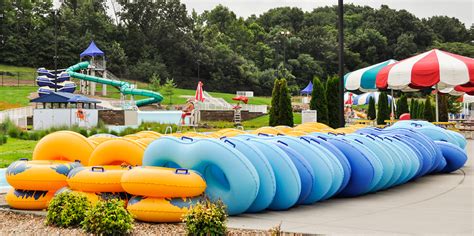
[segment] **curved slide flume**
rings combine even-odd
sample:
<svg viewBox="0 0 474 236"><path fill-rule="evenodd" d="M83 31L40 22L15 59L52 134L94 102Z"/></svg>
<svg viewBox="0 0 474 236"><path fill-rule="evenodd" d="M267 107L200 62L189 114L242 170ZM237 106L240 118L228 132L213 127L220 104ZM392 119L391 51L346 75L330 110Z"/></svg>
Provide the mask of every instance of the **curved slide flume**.
<svg viewBox="0 0 474 236"><path fill-rule="evenodd" d="M122 94L138 95L143 96L150 97L148 98L135 101L137 106L141 106L159 102L163 101L163 97L160 93L148 90L138 89L132 88L131 84L127 82L107 79L102 78L88 75L76 72L83 69L87 69L90 62L84 61L70 67L66 69L66 72L72 77L79 79L113 86L119 89Z"/></svg>

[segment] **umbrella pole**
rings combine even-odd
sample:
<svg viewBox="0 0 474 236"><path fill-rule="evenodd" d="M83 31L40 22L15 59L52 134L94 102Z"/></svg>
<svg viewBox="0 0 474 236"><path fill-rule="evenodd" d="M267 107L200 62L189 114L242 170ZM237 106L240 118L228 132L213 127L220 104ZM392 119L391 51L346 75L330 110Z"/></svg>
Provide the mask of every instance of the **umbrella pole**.
<svg viewBox="0 0 474 236"><path fill-rule="evenodd" d="M393 89L391 89L391 120L394 120L394 115L395 117L394 110L394 98Z"/></svg>
<svg viewBox="0 0 474 236"><path fill-rule="evenodd" d="M435 97L436 101L435 112L436 118L436 122L439 122L439 111L438 96L439 91L438 89L438 85L436 85L436 92Z"/></svg>

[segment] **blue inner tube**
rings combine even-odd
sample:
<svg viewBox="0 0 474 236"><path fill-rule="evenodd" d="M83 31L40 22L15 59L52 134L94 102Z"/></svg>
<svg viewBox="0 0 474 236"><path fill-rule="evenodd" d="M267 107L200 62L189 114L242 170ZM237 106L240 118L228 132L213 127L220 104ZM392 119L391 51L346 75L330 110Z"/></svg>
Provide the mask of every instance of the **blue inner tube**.
<svg viewBox="0 0 474 236"><path fill-rule="evenodd" d="M416 174L419 170L421 167L421 165L416 153L408 146L399 139L398 137L394 137L393 135L386 135L388 136L392 139L395 146L399 148L399 151L403 152L405 154L401 157L405 157L405 158L407 162L408 172L406 178L405 177L401 183L405 183L409 181L414 178Z"/></svg>
<svg viewBox="0 0 474 236"><path fill-rule="evenodd" d="M271 203L275 195L276 189L276 184L275 175L273 171L272 167L270 163L265 156L259 149L249 142L242 141L241 139L233 138L224 138L223 141L235 146L236 149L246 156L249 161L253 164L257 171L259 176L260 181L260 185L258 193L256 198L252 204L247 210L247 212L257 212L265 210Z"/></svg>
<svg viewBox="0 0 474 236"><path fill-rule="evenodd" d="M452 144L458 145L457 141L452 137L445 132L445 131L446 130L436 126L425 126L427 127L422 127L415 130L425 135L434 141L446 141Z"/></svg>
<svg viewBox="0 0 474 236"><path fill-rule="evenodd" d="M228 215L234 215L245 212L251 205L257 196L260 183L259 176L256 169L246 157L231 145L222 142L214 139L195 139L184 137L181 140L173 137L161 137L150 144L145 151L143 161L143 166L180 167L194 170L200 173L207 183L206 194L213 200L221 199L227 207Z"/></svg>
<svg viewBox="0 0 474 236"><path fill-rule="evenodd" d="M371 184L374 178L375 172L374 168L372 164L366 156L358 149L347 141L333 138L328 139L328 141L340 150L345 156L349 162L352 170L351 176L348 184L338 195L343 197L356 196L366 193L370 190Z"/></svg>
<svg viewBox="0 0 474 236"><path fill-rule="evenodd" d="M373 190L373 191L377 191L383 189L387 187L394 173L394 168L395 166L391 156L387 151L384 146L383 146L377 141L373 137L366 135L351 134L346 136L347 139L358 140L362 141L365 146L375 153L376 156L380 161L383 167L383 171L381 180L379 182Z"/></svg>
<svg viewBox="0 0 474 236"><path fill-rule="evenodd" d="M268 209L275 210L284 210L289 208L296 204L300 195L301 189L301 180L297 169L287 154L273 143L257 139L248 139L247 142L249 142L258 148L265 156L271 165L275 175L276 185L276 190L275 195ZM241 181L241 184L246 182Z"/></svg>
<svg viewBox="0 0 474 236"><path fill-rule="evenodd" d="M374 176L370 185L369 192L377 191L375 190L378 188L379 184L383 177L383 173L384 171L383 166L381 162L377 157L377 154L373 152L374 151L367 147L365 143L360 140L356 139L355 140L347 139L345 137L342 139L350 141L349 142L361 151L371 163L373 167L374 171Z"/></svg>
<svg viewBox="0 0 474 236"><path fill-rule="evenodd" d="M375 138L376 138L381 146L382 146L387 150L391 157L393 161L394 165L394 171L392 176L390 180L386 185L384 189L394 186L397 181L401 178L404 166L403 163L403 158L396 147L395 148L392 142L379 136L372 135L368 135Z"/></svg>
<svg viewBox="0 0 474 236"><path fill-rule="evenodd" d="M464 165L467 161L467 155L465 151L456 145L447 142L439 141L435 141L442 153L446 161L446 166L440 172L449 173L459 169L464 166Z"/></svg>
<svg viewBox="0 0 474 236"><path fill-rule="evenodd" d="M391 149L393 149L395 154L399 157L400 162L402 166L400 175L398 179L394 182L392 186L400 185L401 184L408 179L410 174L411 164L408 158L407 157L408 153L404 150L405 146L400 147L400 144L395 140L391 137L383 136L379 136L383 138L386 143L388 140Z"/></svg>
<svg viewBox="0 0 474 236"><path fill-rule="evenodd" d="M285 143L281 141L275 141L274 143L288 155L297 169L300 177L301 183L301 190L300 195L296 204L302 204L308 197L311 193L314 183L313 178L314 180L313 170L309 163L305 159L303 156L293 149L291 148Z"/></svg>
<svg viewBox="0 0 474 236"><path fill-rule="evenodd" d="M334 195L338 194L343 189L346 187L350 179L351 173L351 169L350 164L345 155L336 147L332 144L328 142L326 138L319 136L315 138L314 136L304 136L304 138L308 139L313 143L320 145L325 148L335 156L338 160L343 170L343 177L342 182L340 186Z"/></svg>
<svg viewBox="0 0 474 236"><path fill-rule="evenodd" d="M314 184L310 194L301 204L311 204L317 201L322 200L325 195L330 192L333 185L337 185L339 180L336 178L341 177L335 168L338 167L332 165L330 157L326 155L326 154L309 143L308 140L303 140L298 138L286 136L275 136L277 137L262 138L265 139L281 141L285 143L291 148L296 151L303 156L311 166L313 171L312 175Z"/></svg>
<svg viewBox="0 0 474 236"><path fill-rule="evenodd" d="M433 164L428 156L430 155L429 151L426 148L422 143L418 141L414 138L407 136L395 135L395 137L398 137L400 141L401 141L406 145L408 146L415 152L421 166L416 174L414 178L418 178L425 175L429 172L432 167L432 163Z"/></svg>
<svg viewBox="0 0 474 236"><path fill-rule="evenodd" d="M457 132L450 130L445 130L446 133L451 136L458 142L459 146L461 149L465 149L466 145L467 145L467 141L465 137L461 134Z"/></svg>

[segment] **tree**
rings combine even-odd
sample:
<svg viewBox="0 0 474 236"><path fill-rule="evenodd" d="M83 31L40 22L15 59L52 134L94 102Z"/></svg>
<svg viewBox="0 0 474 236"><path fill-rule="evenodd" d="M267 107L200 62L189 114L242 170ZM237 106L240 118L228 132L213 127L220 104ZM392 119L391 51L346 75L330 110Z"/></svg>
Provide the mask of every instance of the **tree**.
<svg viewBox="0 0 474 236"><path fill-rule="evenodd" d="M461 112L462 108L462 104L458 101L458 97L450 95L446 95L448 96L448 112L453 114L457 114Z"/></svg>
<svg viewBox="0 0 474 236"><path fill-rule="evenodd" d="M410 115L411 119L416 119L416 116L417 112L416 114L417 103L416 99L412 98L410 104Z"/></svg>
<svg viewBox="0 0 474 236"><path fill-rule="evenodd" d="M161 86L161 91L163 92L165 96L169 97L169 105L172 105L172 97L174 93L174 89L176 88L176 84L175 84L173 79L167 79L164 85Z"/></svg>
<svg viewBox="0 0 474 236"><path fill-rule="evenodd" d="M375 99L372 97L370 97L369 100L368 110L368 114L367 116L369 120L375 120L376 118L376 110Z"/></svg>
<svg viewBox="0 0 474 236"><path fill-rule="evenodd" d="M447 94L438 94L438 99L439 111L438 109L439 115L439 121L442 122L447 122L449 121L448 108L448 103L449 95Z"/></svg>
<svg viewBox="0 0 474 236"><path fill-rule="evenodd" d="M435 114L433 114L433 106L432 106L430 97L427 97L427 98L424 105L423 118L428 121L431 122L435 121Z"/></svg>
<svg viewBox="0 0 474 236"><path fill-rule="evenodd" d="M417 119L425 119L425 112L424 114L425 106L425 102L419 102L417 108Z"/></svg>
<svg viewBox="0 0 474 236"><path fill-rule="evenodd" d="M272 126L277 126L278 124L278 120L280 119L279 114L280 116L279 100L280 102L280 84L281 84L279 79L275 79L277 80L274 80L274 86L272 92L272 96L271 105L269 113L269 125Z"/></svg>
<svg viewBox="0 0 474 236"><path fill-rule="evenodd" d="M409 33L405 33L401 35L397 38L397 43L394 50L394 57L398 59L403 59L408 57L412 55L417 52L417 46L414 40L415 38L414 34Z"/></svg>
<svg viewBox="0 0 474 236"><path fill-rule="evenodd" d="M328 105L326 96L326 92L323 85L318 77L314 77L313 82L313 90L311 95L310 108L312 110L316 110L317 114L318 122L325 123L323 124L327 124L329 123L328 116Z"/></svg>
<svg viewBox="0 0 474 236"><path fill-rule="evenodd" d="M161 80L158 74L154 73L154 75L153 73L150 79L150 88L155 91L160 91L161 89Z"/></svg>
<svg viewBox="0 0 474 236"><path fill-rule="evenodd" d="M469 41L469 33L465 25L460 20L453 17L443 16L434 16L425 21L425 22L434 32L441 41L446 42L465 42Z"/></svg>
<svg viewBox="0 0 474 236"><path fill-rule="evenodd" d="M328 112L328 120L329 118L328 124L333 128L338 128L340 123L339 122L339 111L338 113L339 107L338 97L339 89L339 79L337 76L333 76L327 80L326 89L326 94L328 106L328 111L332 111L333 112Z"/></svg>
<svg viewBox="0 0 474 236"><path fill-rule="evenodd" d="M386 120L390 119L390 110L388 102L388 96L385 92L381 92L379 95L378 103L377 106L378 110L377 115L377 124L381 125L385 124L385 120Z"/></svg>
<svg viewBox="0 0 474 236"><path fill-rule="evenodd" d="M405 113L409 113L409 110L407 98L405 94L401 94L403 95L397 100L397 118L399 118L399 116Z"/></svg>
<svg viewBox="0 0 474 236"><path fill-rule="evenodd" d="M291 101L291 96L289 92L286 79L282 78L284 79L280 79L280 87L279 108L279 113L280 113L278 122L276 122L280 125L284 125L292 127L294 126L293 113L293 111Z"/></svg>

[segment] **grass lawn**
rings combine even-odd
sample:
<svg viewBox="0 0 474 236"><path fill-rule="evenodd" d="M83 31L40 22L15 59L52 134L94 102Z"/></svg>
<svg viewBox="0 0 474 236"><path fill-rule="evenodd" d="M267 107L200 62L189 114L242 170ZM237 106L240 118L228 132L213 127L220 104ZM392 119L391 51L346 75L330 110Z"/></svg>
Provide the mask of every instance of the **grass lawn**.
<svg viewBox="0 0 474 236"><path fill-rule="evenodd" d="M0 110L4 110L6 109L19 107L28 105L29 101L28 97L30 93L36 91L38 87L30 86L8 86L6 87L0 87Z"/></svg>
<svg viewBox="0 0 474 236"><path fill-rule="evenodd" d="M242 124L245 130L247 130L256 129L261 127L268 126L269 122L269 114L262 116L249 120L242 122ZM207 125L214 128L209 129L199 128L198 131L201 132L216 131L220 129L227 128L234 128L234 124L233 122L221 121L209 121L207 122L203 122ZM293 120L295 125L301 124L301 113L293 113Z"/></svg>
<svg viewBox="0 0 474 236"><path fill-rule="evenodd" d="M35 146L38 141L24 140L9 138L6 144L0 145L0 168L6 167L12 162L17 160L21 158L26 158L31 159L33 150Z"/></svg>
<svg viewBox="0 0 474 236"><path fill-rule="evenodd" d="M8 65L0 64L0 71L15 72L32 73L36 72L36 68L26 67L22 67L12 66Z"/></svg>

